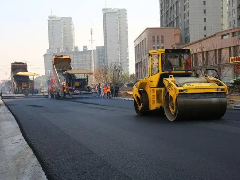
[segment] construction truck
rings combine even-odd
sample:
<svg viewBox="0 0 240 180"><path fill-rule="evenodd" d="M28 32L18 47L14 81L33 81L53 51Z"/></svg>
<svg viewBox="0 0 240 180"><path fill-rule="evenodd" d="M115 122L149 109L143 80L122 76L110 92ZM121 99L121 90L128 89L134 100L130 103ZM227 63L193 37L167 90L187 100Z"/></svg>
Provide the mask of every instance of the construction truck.
<svg viewBox="0 0 240 180"><path fill-rule="evenodd" d="M191 53L191 49L161 49L157 50L149 50L149 60L148 75L143 79L141 79L134 85L133 90L134 106L135 110L138 115L146 115L154 111L165 114L165 115L169 121L173 121L181 119L199 118L204 119L219 119L224 116L227 108L227 101L226 96L228 93L228 88L220 79L218 72L214 69L206 69L202 74L192 69Z"/></svg>
<svg viewBox="0 0 240 180"><path fill-rule="evenodd" d="M15 94L23 94L28 95L30 91L31 79L30 81L29 76L18 75L19 72L28 72L27 65L26 63L22 62L13 62L15 63L11 63L11 76L12 92Z"/></svg>
<svg viewBox="0 0 240 180"><path fill-rule="evenodd" d="M52 73L53 71L53 76L49 81L49 94L52 98L61 99L59 98L73 97L74 94L79 94L79 92L84 91L89 91L91 90L89 86L88 85L88 75L93 73L83 69L72 69L71 64L71 60L70 56L60 55L55 55L54 54L52 64L53 62L53 66ZM85 77L79 78L76 77L77 74L86 75Z"/></svg>

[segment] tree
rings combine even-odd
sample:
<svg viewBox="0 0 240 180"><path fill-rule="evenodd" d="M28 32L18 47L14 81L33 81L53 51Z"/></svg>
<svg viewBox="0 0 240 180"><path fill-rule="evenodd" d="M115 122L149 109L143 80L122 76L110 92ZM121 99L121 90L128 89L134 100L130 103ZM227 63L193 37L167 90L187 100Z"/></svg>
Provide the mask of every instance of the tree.
<svg viewBox="0 0 240 180"><path fill-rule="evenodd" d="M111 73L110 72L111 76L111 77L110 81L111 79L111 83L116 84L121 82L123 75L122 71L122 67L118 65L113 65L110 71Z"/></svg>
<svg viewBox="0 0 240 180"><path fill-rule="evenodd" d="M100 83L106 84L109 83L110 79L110 69L106 66L104 66L100 68L96 68L94 71L94 76L97 82Z"/></svg>
<svg viewBox="0 0 240 180"><path fill-rule="evenodd" d="M128 75L122 73L122 67L118 65L114 65L110 67L105 66L101 68L95 69L94 75L96 80L100 83L106 84L110 84L110 83L114 84L126 82L128 81Z"/></svg>

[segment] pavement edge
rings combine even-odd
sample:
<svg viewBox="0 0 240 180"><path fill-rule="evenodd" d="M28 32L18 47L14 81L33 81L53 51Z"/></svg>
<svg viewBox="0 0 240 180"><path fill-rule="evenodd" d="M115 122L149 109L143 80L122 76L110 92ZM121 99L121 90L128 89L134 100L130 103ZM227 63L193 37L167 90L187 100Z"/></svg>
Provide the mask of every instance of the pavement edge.
<svg viewBox="0 0 240 180"><path fill-rule="evenodd" d="M5 179L28 179L43 180L47 180L47 177L40 163L38 158L30 144L27 142L25 133L22 129L21 125L16 117L8 106L4 101L4 100L0 98L0 118L1 116L0 123L0 164L0 179L4 178Z"/></svg>

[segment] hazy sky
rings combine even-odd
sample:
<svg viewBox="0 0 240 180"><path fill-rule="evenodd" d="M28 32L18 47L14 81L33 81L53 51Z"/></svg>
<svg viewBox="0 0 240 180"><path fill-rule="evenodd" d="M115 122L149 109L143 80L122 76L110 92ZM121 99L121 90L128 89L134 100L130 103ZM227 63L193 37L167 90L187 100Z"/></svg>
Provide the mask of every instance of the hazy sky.
<svg viewBox="0 0 240 180"><path fill-rule="evenodd" d="M102 10L105 6L105 0L7 0L0 0L1 7L0 16L0 51L1 55L0 66L0 80L5 79L10 77L10 63L16 61L27 61L29 71L33 71L44 75L44 60L43 56L48 48L48 17L51 13L60 17L72 17L75 28L75 43L82 51L82 46L86 45L90 48L90 35L91 21L92 21L94 45L103 45L103 23ZM134 72L134 41L141 32L147 27L159 27L159 0L107 0L107 8L126 8L128 15L129 41L130 74Z"/></svg>

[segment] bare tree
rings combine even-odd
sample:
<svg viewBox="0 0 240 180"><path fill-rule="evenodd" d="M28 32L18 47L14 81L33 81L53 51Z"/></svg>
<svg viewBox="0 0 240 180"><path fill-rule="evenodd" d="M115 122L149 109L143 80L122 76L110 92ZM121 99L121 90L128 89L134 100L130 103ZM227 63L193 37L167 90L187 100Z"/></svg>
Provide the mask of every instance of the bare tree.
<svg viewBox="0 0 240 180"><path fill-rule="evenodd" d="M122 77L123 79L122 74L122 67L118 65L113 65L111 69L111 76L112 74L111 83L115 84L118 83L119 83L123 80Z"/></svg>
<svg viewBox="0 0 240 180"><path fill-rule="evenodd" d="M94 72L94 76L97 82L105 84L107 84L109 81L110 76L109 75L110 71L108 67L107 66L103 66L103 67L97 69L97 67L94 71L96 72Z"/></svg>
<svg viewBox="0 0 240 180"><path fill-rule="evenodd" d="M95 74L94 72L96 80L100 83L102 83L106 85L107 84L113 83L114 84L119 83L124 80L122 72L122 67L118 65L114 65L110 67L105 66L101 68L97 69L95 69Z"/></svg>

